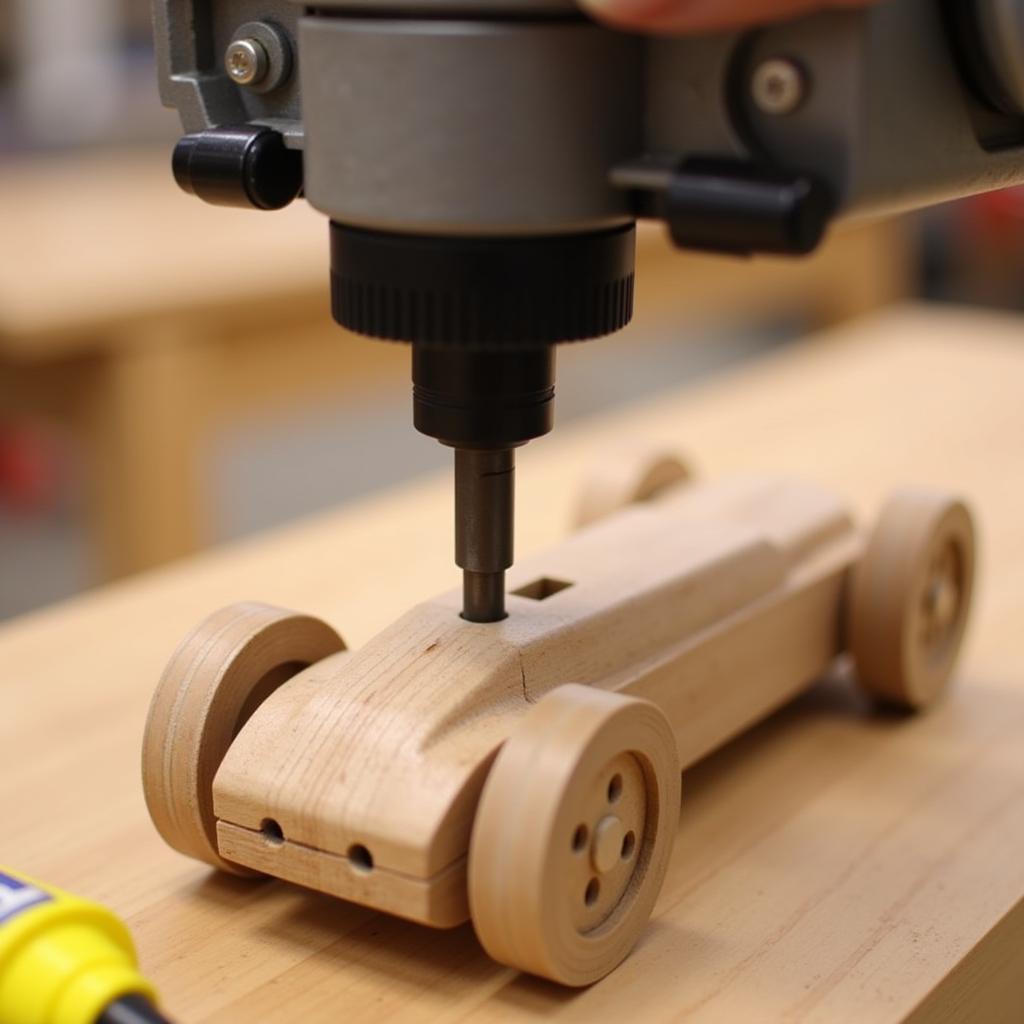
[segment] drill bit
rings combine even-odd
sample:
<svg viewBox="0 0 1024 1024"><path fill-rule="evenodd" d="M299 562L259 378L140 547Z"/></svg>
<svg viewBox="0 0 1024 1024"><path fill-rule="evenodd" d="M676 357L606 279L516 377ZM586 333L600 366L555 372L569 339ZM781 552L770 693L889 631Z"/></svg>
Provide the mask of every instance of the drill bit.
<svg viewBox="0 0 1024 1024"><path fill-rule="evenodd" d="M456 448L455 453L455 494L456 562L463 570L463 618L471 622L489 623L505 619L505 570L513 564L515 454L513 448L493 449L472 449Z"/></svg>

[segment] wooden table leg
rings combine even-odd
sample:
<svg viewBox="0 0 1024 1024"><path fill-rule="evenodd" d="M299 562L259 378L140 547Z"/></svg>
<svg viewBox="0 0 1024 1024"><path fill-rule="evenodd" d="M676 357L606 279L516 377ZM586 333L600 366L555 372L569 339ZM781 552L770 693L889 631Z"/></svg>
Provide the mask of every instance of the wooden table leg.
<svg viewBox="0 0 1024 1024"><path fill-rule="evenodd" d="M189 323L137 325L129 342L112 346L95 367L95 380L82 396L80 420L88 448L88 501L92 530L98 549L99 571L105 579L112 579L145 569L197 551L207 531L209 513L202 488L204 443L209 407L211 358L207 338L197 338Z"/></svg>
<svg viewBox="0 0 1024 1024"><path fill-rule="evenodd" d="M906 217L894 217L889 219L850 227L845 230L843 240L823 252L822 258L827 260L819 300L814 304L817 314L817 326L825 328L872 313L885 306L908 300L916 291L915 268L915 246L913 221Z"/></svg>

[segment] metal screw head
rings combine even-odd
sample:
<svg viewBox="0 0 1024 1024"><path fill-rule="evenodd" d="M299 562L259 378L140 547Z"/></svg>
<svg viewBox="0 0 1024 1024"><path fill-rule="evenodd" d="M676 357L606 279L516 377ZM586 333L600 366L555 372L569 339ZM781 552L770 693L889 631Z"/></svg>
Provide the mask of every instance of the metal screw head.
<svg viewBox="0 0 1024 1024"><path fill-rule="evenodd" d="M752 81L752 96L757 107L763 113L776 116L786 115L795 112L803 101L807 92L807 79L801 67L792 60L785 58L773 58L764 61L755 70Z"/></svg>
<svg viewBox="0 0 1024 1024"><path fill-rule="evenodd" d="M237 84L244 86L252 86L260 84L267 76L270 65L268 53L264 47L257 39L244 38L233 41L229 46L225 55L225 68L230 78Z"/></svg>

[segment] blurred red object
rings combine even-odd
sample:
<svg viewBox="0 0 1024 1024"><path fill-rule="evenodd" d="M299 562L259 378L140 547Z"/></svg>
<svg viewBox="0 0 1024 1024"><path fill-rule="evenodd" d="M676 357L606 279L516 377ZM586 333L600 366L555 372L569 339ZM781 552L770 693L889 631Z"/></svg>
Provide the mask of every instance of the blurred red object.
<svg viewBox="0 0 1024 1024"><path fill-rule="evenodd" d="M991 241L997 239L1008 245L1019 245L1024 239L1024 188L1009 188L974 197L961 204L965 228L973 235Z"/></svg>
<svg viewBox="0 0 1024 1024"><path fill-rule="evenodd" d="M0 507L21 516L38 515L53 508L58 501L62 474L61 467L63 461L61 447L49 431L33 424L0 423Z"/></svg>

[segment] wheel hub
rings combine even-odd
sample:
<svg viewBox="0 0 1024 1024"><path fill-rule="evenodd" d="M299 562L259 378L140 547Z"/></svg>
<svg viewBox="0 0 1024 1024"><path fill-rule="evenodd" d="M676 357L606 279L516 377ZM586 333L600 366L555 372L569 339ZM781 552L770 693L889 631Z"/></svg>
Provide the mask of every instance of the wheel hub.
<svg viewBox="0 0 1024 1024"><path fill-rule="evenodd" d="M570 855L569 884L566 889L574 925L581 934L592 931L610 918L622 900L642 862L643 843L647 821L647 783L640 762L631 753L624 753L609 761L593 781L568 844Z"/></svg>
<svg viewBox="0 0 1024 1024"><path fill-rule="evenodd" d="M932 566L924 597L923 626L926 643L940 642L955 625L959 614L961 600L961 575L956 551L950 547L941 553Z"/></svg>

